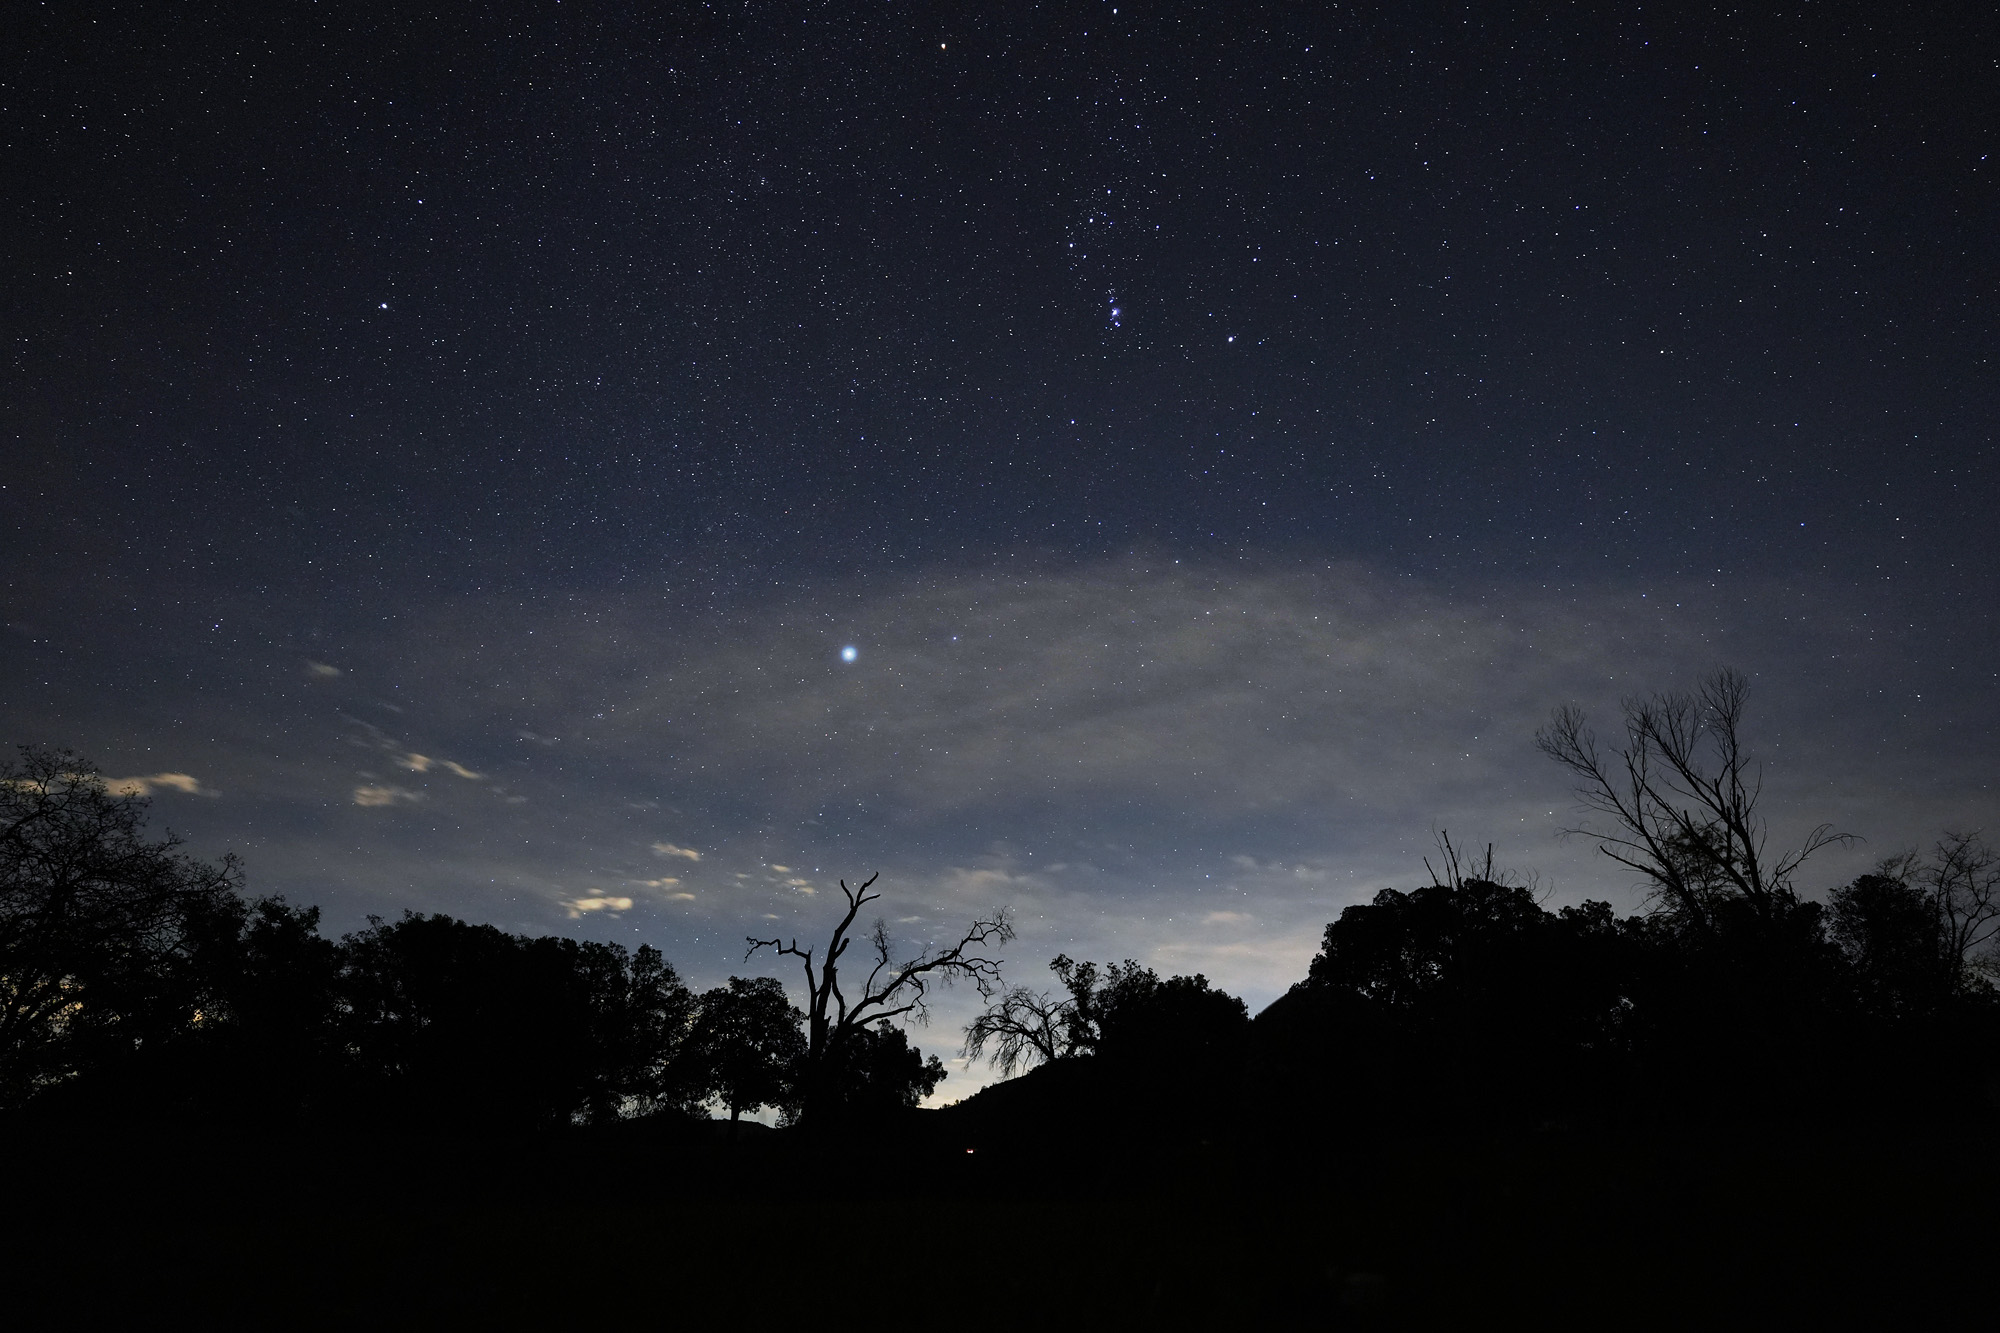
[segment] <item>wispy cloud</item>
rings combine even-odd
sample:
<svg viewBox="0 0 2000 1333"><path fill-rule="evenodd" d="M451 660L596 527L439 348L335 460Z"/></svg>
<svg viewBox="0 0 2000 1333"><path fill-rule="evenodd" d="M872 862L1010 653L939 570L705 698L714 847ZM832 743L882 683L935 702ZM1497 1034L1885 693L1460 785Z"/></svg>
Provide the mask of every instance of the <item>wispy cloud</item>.
<svg viewBox="0 0 2000 1333"><path fill-rule="evenodd" d="M352 804L365 807L385 807L403 803L416 803L423 800L423 793L387 784L366 784L356 786L352 793Z"/></svg>
<svg viewBox="0 0 2000 1333"><path fill-rule="evenodd" d="M355 719L348 740L359 760L319 784L369 807L451 808L451 820L377 817L363 857L349 832L319 833L272 869L338 877L346 914L393 909L392 892L522 929L532 912L603 928L613 909L569 904L630 895L633 920L694 969L739 925L819 936L836 876L854 885L880 869L885 918L919 915L942 932L1000 905L1013 907L1021 938L1006 951L1011 974L1032 982L1051 957L1137 958L1164 971L1201 970L1258 1004L1301 976L1328 921L1384 886L1413 887L1437 828L1555 884L1559 900L1623 896L1623 879L1587 843L1554 838L1575 816L1566 782L1534 753L1532 735L1554 704L1575 701L1615 728L1620 696L1683 685L1720 661L1740 665L1758 681L1753 724L1777 838L1791 819L1829 819L1872 840L1855 858L1926 839L1939 824L2000 824L1986 780L1994 705L1968 683L1896 692L1918 670L1878 606L1771 583L1445 587L1344 565L1260 567L1135 559L1049 569L948 570L818 585L668 632L652 604L601 592L533 610L533 627L493 654L487 606L437 606L420 636L357 645L367 661L394 661L415 722L394 733ZM246 794L258 784L193 753L181 761ZM439 756L478 753L484 781L455 774ZM1859 872L1829 856L1811 888ZM838 646L859 639L869 651L842 665ZM618 846L640 853L628 866L606 858ZM578 891L579 867L605 888Z"/></svg>
<svg viewBox="0 0 2000 1333"><path fill-rule="evenodd" d="M469 769L454 761L435 759L429 756L417 753L407 753L397 761L405 768L418 773L426 773L434 767L441 768L459 777L470 780L482 780L484 775Z"/></svg>
<svg viewBox="0 0 2000 1333"><path fill-rule="evenodd" d="M876 646L861 669L816 671L799 629L819 618L809 606L780 607L704 653L656 671L606 663L610 673L633 683L611 731L591 715L572 718L599 749L675 750L679 766L711 785L748 789L789 812L858 790L907 816L942 815L1034 798L1095 810L1114 803L1240 814L1269 806L1350 799L1396 804L1444 778L1471 787L1518 763L1518 744L1555 701L1631 678L1665 660L1705 666L1714 606L1667 617L1639 597L1514 592L1500 605L1392 586L1355 568L1239 575L1164 563L1024 580L964 576L886 590L843 617Z"/></svg>
<svg viewBox="0 0 2000 1333"><path fill-rule="evenodd" d="M1719 589L1696 578L1646 589L1531 585L1458 593L1349 566L1241 570L1138 559L1026 578L962 573L872 586L846 599L815 593L734 622L697 653L674 654L637 627L549 634L551 642L611 644L598 670L625 683L613 730L601 719L603 699L546 700L552 720L589 737L594 752L652 770L648 756L671 750L688 786L802 825L893 819L902 830L986 826L1038 837L1115 824L1163 847L1198 830L1292 822L1278 841L1259 831L1260 855L1326 854L1352 844L1370 827L1415 825L1398 840L1415 854L1436 823L1503 840L1528 819L1538 858L1566 800L1559 776L1538 763L1530 739L1553 705L1573 700L1613 717L1621 695L1682 684L1725 659L1784 685L1759 698L1765 734L1797 741L1770 754L1775 807L1787 781L1815 782L1813 714L1867 704L1826 698L1895 672L1863 607L1830 612L1814 596L1776 586ZM842 604L840 640L865 636L873 647L862 665L841 668L824 630L827 604ZM1813 674L1814 705L1788 708L1796 667L1810 659L1839 661L1841 675ZM580 674L568 664L535 677L569 682ZM1332 841L1313 839L1307 822L1316 820Z"/></svg>
<svg viewBox="0 0 2000 1333"><path fill-rule="evenodd" d="M162 790L176 791L184 794L214 796L215 792L202 786L199 780L192 775L176 772L165 772L152 775L105 779L106 790L115 796L134 797L145 797Z"/></svg>

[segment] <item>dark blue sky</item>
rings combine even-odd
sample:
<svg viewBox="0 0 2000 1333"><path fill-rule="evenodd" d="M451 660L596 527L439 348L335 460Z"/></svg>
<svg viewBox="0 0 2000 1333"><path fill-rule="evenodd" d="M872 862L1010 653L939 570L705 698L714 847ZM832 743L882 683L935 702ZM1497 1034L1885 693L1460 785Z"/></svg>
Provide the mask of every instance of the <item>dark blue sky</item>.
<svg viewBox="0 0 2000 1333"><path fill-rule="evenodd" d="M697 981L721 978L769 915L816 933L830 877L876 871L911 933L1005 900L1023 910L1022 977L1059 949L1201 969L1261 1002L1301 973L1325 921L1358 895L1418 878L1432 828L1483 841L1569 898L1622 892L1587 846L1553 839L1572 815L1530 736L1550 707L1684 685L1722 661L1752 671L1778 829L1830 817L1872 839L1850 862L1993 818L1995 369L1994 20L1933 7L1801 6L1777 13L1601 6L611 5L568 2L458 9L40 6L10 36L0 180L6 235L0 739L77 745L115 776L189 775L156 788L157 812L207 851L243 850L255 888L322 902L335 929L407 907L661 945Z"/></svg>

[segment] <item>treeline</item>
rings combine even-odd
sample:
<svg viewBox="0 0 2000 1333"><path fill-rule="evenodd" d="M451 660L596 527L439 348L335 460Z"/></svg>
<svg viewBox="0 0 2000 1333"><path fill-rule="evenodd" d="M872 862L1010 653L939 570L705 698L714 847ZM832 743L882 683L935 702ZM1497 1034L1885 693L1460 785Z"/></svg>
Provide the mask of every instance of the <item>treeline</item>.
<svg viewBox="0 0 2000 1333"><path fill-rule="evenodd" d="M739 979L697 996L656 949L518 936L441 916L407 915L331 941L319 933L317 909L245 897L235 862L201 863L144 831L144 803L117 797L75 756L30 748L0 782L0 1108L69 1117L247 1115L266 1125L329 1123L513 1130L777 1108L789 1123L877 1117L919 1104L945 1076L902 1032L938 984L970 984L990 1002L966 1031L964 1051L1013 1076L964 1103L956 1119L1070 1132L1079 1124L1422 1128L1728 1122L1950 1115L2000 1105L2000 858L1976 835L1945 835L1927 855L1897 855L1816 903L1794 889L1798 867L1841 836L1823 828L1774 851L1756 809L1758 782L1740 739L1743 679L1722 671L1695 692L1629 702L1620 744L1602 745L1577 712L1558 711L1540 745L1576 779L1588 836L1649 889L1648 909L1621 919L1602 901L1551 910L1486 857L1469 865L1446 837L1428 886L1384 891L1330 923L1307 976L1258 1016L1204 979L1057 957L1054 990L1003 985L993 948L1014 934L1005 911L974 920L955 943L896 957L885 927L854 934L875 882L841 886L846 910L823 943L748 941L802 967L806 1008L795 1008L775 978Z"/></svg>
<svg viewBox="0 0 2000 1333"><path fill-rule="evenodd" d="M1559 708L1536 742L1575 781L1584 835L1646 888L1647 910L1622 920L1602 901L1547 911L1531 890L1494 871L1491 848L1475 867L1444 837L1431 884L1408 893L1388 889L1330 923L1308 976L1250 1023L1222 1021L1222 1008L1207 999L1178 1084L1137 1104L1141 1113L1243 1114L1315 1127L1482 1127L1641 1122L1771 1124L1780 1113L1819 1119L1949 1115L2000 1106L2000 856L1975 834L1945 834L1928 856L1896 855L1816 903L1799 895L1794 878L1814 853L1854 839L1821 825L1793 846L1774 845L1757 806L1762 782L1742 736L1747 679L1722 669L1691 692L1627 700L1618 737L1602 742L1579 711ZM1089 1056L1122 1058L1138 1016L1208 994L1201 977L1159 980L1131 963L1108 969L1056 959L1061 992L1007 991L971 1028L969 1049L989 1050L1003 1069L1040 1061L1072 1104L1107 1095L1126 1073L1084 1068ZM1025 1106L1024 1092L995 1095Z"/></svg>
<svg viewBox="0 0 2000 1333"><path fill-rule="evenodd" d="M1200 976L1161 978L1132 961L1108 967L1056 958L1059 990L1004 993L969 1029L968 1050L1033 1074L975 1097L998 1114L1060 1122L1112 1106L1128 1121L1185 1130L1253 1123L1263 1129L1397 1131L1767 1124L1968 1116L2000 1107L2000 1005L1989 960L1960 952L1966 905L1994 883L1995 857L1977 838L1949 837L1931 859L1903 858L1834 892L1826 904L1798 903L1774 921L1727 910L1705 924L1661 912L1620 919L1601 901L1548 911L1528 888L1476 876L1443 879L1412 891L1385 890L1331 922L1307 976L1255 1018Z"/></svg>
<svg viewBox="0 0 2000 1333"><path fill-rule="evenodd" d="M1975 839L1947 839L1930 863L1901 862L1847 884L1824 904L1792 900L1767 914L1724 901L1702 919L1667 910L1619 920L1601 901L1549 912L1526 889L1477 878L1380 895L1331 923L1308 976L1260 1017L1255 1076L1274 1099L1287 1089L1341 1117L1405 1123L1565 1124L1578 1120L1764 1123L1781 1114L1842 1117L1974 1110L2000 1091L2000 1015L1990 974L1953 939L1954 916L1981 886L1990 898L1993 856Z"/></svg>
<svg viewBox="0 0 2000 1333"><path fill-rule="evenodd" d="M706 1117L711 1103L735 1115L770 1105L797 1114L794 1071L803 1053L802 1017L774 978L739 979L695 995L657 949L549 937L529 938L443 916L409 914L333 940L319 933L319 910L272 897L246 900L235 861L211 864L183 855L172 837L148 838L144 802L112 795L88 765L65 753L30 748L0 778L0 1109L70 1119L228 1117L230 1124L278 1128L314 1123L507 1131L600 1122L637 1116ZM860 1113L916 1104L944 1073L912 1049L899 1029L874 1025L846 1044L828 1080L828 1106Z"/></svg>

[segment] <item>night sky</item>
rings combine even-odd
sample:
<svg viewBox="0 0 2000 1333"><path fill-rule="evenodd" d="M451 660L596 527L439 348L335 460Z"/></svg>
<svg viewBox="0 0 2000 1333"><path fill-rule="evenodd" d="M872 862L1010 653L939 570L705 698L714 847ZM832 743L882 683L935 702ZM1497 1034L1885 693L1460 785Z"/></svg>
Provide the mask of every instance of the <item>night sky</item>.
<svg viewBox="0 0 2000 1333"><path fill-rule="evenodd" d="M1868 842L1808 866L1810 892L1948 828L2000 830L1994 521L2000 25L1946 6L1217 6L549 3L467 7L17 5L3 42L0 741L74 746L207 855L241 852L253 891L321 904L333 933L414 908L540 933L658 944L698 987L741 972L745 933L825 935L835 879L876 873L898 936L921 942L999 904L1019 913L1009 979L1035 982L1056 952L1205 974L1260 1008L1303 974L1326 921L1383 886L1415 887L1436 829L1539 877L1552 902L1638 900L1589 842L1557 838L1578 815L1532 732L1567 701L1614 726L1620 696L1686 686L1723 663L1747 671L1775 838L1827 819ZM953 1056L971 995L950 1000L918 1044ZM991 1077L953 1063L945 1100Z"/></svg>

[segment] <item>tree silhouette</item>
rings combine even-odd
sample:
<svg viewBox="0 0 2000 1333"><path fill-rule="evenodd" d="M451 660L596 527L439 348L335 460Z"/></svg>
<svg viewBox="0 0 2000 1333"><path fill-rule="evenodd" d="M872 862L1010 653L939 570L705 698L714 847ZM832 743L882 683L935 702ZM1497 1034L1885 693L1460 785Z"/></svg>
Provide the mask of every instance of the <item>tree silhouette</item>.
<svg viewBox="0 0 2000 1333"><path fill-rule="evenodd" d="M968 1025L961 1052L969 1059L988 1058L1005 1078L1037 1063L1051 1063L1076 1055L1081 1048L1073 996L1058 997L1023 985L1006 988L995 1001Z"/></svg>
<svg viewBox="0 0 2000 1333"><path fill-rule="evenodd" d="M1977 834L1945 833L1927 860L1913 852L1891 857L1829 897L1830 933L1852 965L1866 1004L1880 1014L1891 1015L1932 1009L1952 999L1991 990L1995 941L2000 938L2000 859Z"/></svg>
<svg viewBox="0 0 2000 1333"><path fill-rule="evenodd" d="M910 1044L906 1032L885 1021L858 1029L833 1053L831 1068L823 1080L822 1113L845 1118L874 1117L917 1106L946 1078L946 1071L936 1055L926 1057ZM791 1118L798 1118L795 1104Z"/></svg>
<svg viewBox="0 0 2000 1333"><path fill-rule="evenodd" d="M598 1122L661 1110L692 1112L702 1095L687 1079L683 1055L699 1003L657 947L641 945L629 955L617 944L556 939L530 941L531 946L553 946L581 981L588 1008L592 1065L583 1117Z"/></svg>
<svg viewBox="0 0 2000 1333"><path fill-rule="evenodd" d="M1897 858L1830 894L1828 920L1831 935L1849 963L1863 1010L1880 1018L1894 1018L1929 1014L1951 994L1952 985L1937 911L1925 893L1909 881L1909 858Z"/></svg>
<svg viewBox="0 0 2000 1333"><path fill-rule="evenodd" d="M1068 994L1060 996L1022 986L1008 988L968 1026L963 1051L968 1058L979 1059L992 1047L991 1061L1006 1078L1035 1063L1051 1063L1096 1051L1101 1034L1099 1019L1108 998L1119 995L1153 974L1132 960L1102 968L1092 961L1077 962L1062 954L1048 964Z"/></svg>
<svg viewBox="0 0 2000 1333"><path fill-rule="evenodd" d="M1539 1120L1615 1094L1628 1070L1631 975L1635 953L1604 902L1544 911L1529 890L1459 873L1465 867L1446 858L1451 869L1415 891L1380 890L1369 903L1349 906L1327 929L1308 976L1257 1018L1257 1080L1265 1097L1288 1095L1336 1114L1384 1122Z"/></svg>
<svg viewBox="0 0 2000 1333"><path fill-rule="evenodd" d="M1443 988L1462 986L1468 974L1481 967L1500 941L1522 936L1539 928L1548 917L1527 890L1473 878L1454 885L1436 884L1408 893L1384 888L1370 904L1350 906L1326 929L1321 952L1311 963L1308 980L1314 984L1350 992L1390 1009L1409 1009Z"/></svg>
<svg viewBox="0 0 2000 1333"><path fill-rule="evenodd" d="M202 995L200 1020L173 1053L179 1068L163 1072L167 1088L188 1111L200 1114L224 1109L239 1117L248 1111L273 1126L295 1123L323 1106L347 1074L348 1056L341 1034L341 950L335 942L320 935L318 907L297 908L280 897L266 897L240 907L194 954Z"/></svg>
<svg viewBox="0 0 2000 1333"><path fill-rule="evenodd" d="M748 938L747 960L762 948L801 959L808 997L806 1054L800 1065L796 1093L800 1119L808 1123L824 1109L832 1109L841 1101L837 1078L847 1064L849 1046L860 1041L870 1025L909 1015L919 1022L926 1021L931 987L968 981L988 1000L1001 987L1000 962L979 951L989 944L1004 944L1015 935L1005 908L974 920L953 945L923 947L900 963L894 961L886 924L878 918L869 936L872 960L852 1002L839 983L840 966L852 942L851 928L862 907L882 896L868 892L880 875L872 875L856 890L839 881L848 907L831 934L823 952L779 939Z"/></svg>
<svg viewBox="0 0 2000 1333"><path fill-rule="evenodd" d="M1976 833L1947 832L1935 846L1933 859L1919 872L1940 919L1944 955L1951 970L1954 990L1990 989L1993 975L2000 970L2000 856Z"/></svg>
<svg viewBox="0 0 2000 1333"><path fill-rule="evenodd" d="M806 1016L791 1004L780 981L767 977L749 979L730 977L727 986L705 992L690 1035L688 1057L703 1095L718 1097L728 1109L731 1122L738 1121L743 1111L789 1104L795 1071L806 1051L800 1027Z"/></svg>
<svg viewBox="0 0 2000 1333"><path fill-rule="evenodd" d="M1121 1067L1121 1072L1153 1085L1172 1080L1196 1085L1233 1073L1233 1065L1241 1058L1249 1029L1248 1009L1242 999L1213 988L1204 974L1176 975L1162 980L1150 969L1132 968L1129 963L1094 997L1098 1030L1096 1055Z"/></svg>
<svg viewBox="0 0 2000 1333"><path fill-rule="evenodd" d="M211 865L176 852L182 841L170 832L153 840L144 835L146 800L112 795L94 767L68 751L24 746L19 764L0 765L0 1107L19 1104L40 1089L73 1077L88 1066L188 1030L202 1018L202 995L192 957L201 940L217 933L240 911L238 862L230 855Z"/></svg>
<svg viewBox="0 0 2000 1333"><path fill-rule="evenodd" d="M1059 997L1015 987L968 1024L965 1049L971 1059L988 1053L1004 1076L1034 1065L1029 1076L979 1095L993 1113L1008 1105L1050 1145L1066 1141L1115 1106L1121 1136L1134 1143L1162 1134L1211 1133L1237 1110L1252 1024L1243 1000L1213 988L1204 975L1165 977L1132 960L1106 966L1059 956L1049 964L1067 993Z"/></svg>
<svg viewBox="0 0 2000 1333"><path fill-rule="evenodd" d="M1749 682L1727 667L1706 678L1694 693L1671 693L1624 701L1625 747L1603 750L1579 709L1561 707L1537 734L1537 748L1571 772L1581 804L1606 820L1568 831L1595 839L1604 855L1647 878L1662 906L1696 930L1714 931L1719 917L1738 905L1763 924L1775 924L1799 904L1792 877L1808 858L1826 846L1852 840L1826 824L1814 828L1798 847L1773 853L1758 806L1762 779L1744 747L1741 730Z"/></svg>
<svg viewBox="0 0 2000 1333"><path fill-rule="evenodd" d="M699 1099L677 1080L680 1048L693 1015L695 1000L657 951L643 947L635 960L621 946L549 937L529 939L444 916L410 914L345 938L342 986L348 1046L354 1054L358 1092L371 1112L431 1125L482 1123L498 1127L541 1127L615 1118L626 1112Z"/></svg>

